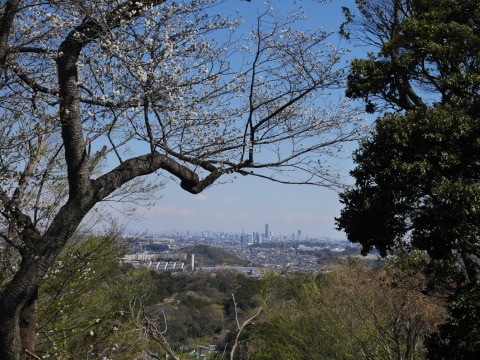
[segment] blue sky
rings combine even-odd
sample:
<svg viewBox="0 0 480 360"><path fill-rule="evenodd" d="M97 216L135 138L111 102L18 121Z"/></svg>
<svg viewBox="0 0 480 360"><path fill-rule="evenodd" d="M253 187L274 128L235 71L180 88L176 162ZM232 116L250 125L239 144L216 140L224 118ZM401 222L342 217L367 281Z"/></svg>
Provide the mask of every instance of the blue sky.
<svg viewBox="0 0 480 360"><path fill-rule="evenodd" d="M128 229L146 231L153 233L174 230L181 231L188 230L199 231L208 230L240 233L244 227L245 232L257 231L262 232L267 222L274 234L291 234L300 229L303 234L311 237L324 236L339 239L345 238L344 234L335 230L334 217L339 215L341 205L338 200L338 196L333 190L307 185L284 185L259 179L240 176L230 182L213 186L199 195L192 195L181 189L178 184L171 182L161 190L161 198L156 205L148 210L138 209L143 216L144 221L126 220ZM354 0L336 0L322 3L313 0L281 1L271 1L270 5L282 13L303 7L310 19L307 26L314 27L321 25L326 31L337 29L343 20L341 6L352 6ZM243 26L247 32L256 14L266 8L262 1L255 0L251 2L236 0L230 0L222 7L222 11L233 12L237 9L246 22ZM353 166L350 160L341 161L344 175ZM339 43L338 38L332 38L330 42L351 49L351 45L345 42ZM361 56L357 48L353 54ZM353 146L349 146L349 151L353 150Z"/></svg>

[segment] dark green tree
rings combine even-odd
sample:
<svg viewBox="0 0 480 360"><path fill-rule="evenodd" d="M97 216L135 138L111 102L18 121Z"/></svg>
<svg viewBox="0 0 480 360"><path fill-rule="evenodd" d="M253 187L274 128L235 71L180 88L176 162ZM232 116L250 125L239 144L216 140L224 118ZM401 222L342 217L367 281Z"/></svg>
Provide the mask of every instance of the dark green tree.
<svg viewBox="0 0 480 360"><path fill-rule="evenodd" d="M480 85L479 55L480 37L478 28L480 21L480 6L477 0L356 0L358 12L343 8L348 20L342 25L342 33L348 37L372 46L379 51L369 53L368 59L357 59L352 62L347 94L351 97L365 100L372 111L380 105L399 110L411 110L419 106L452 103L471 106L478 101Z"/></svg>
<svg viewBox="0 0 480 360"><path fill-rule="evenodd" d="M357 0L358 12L345 9L347 20L342 30L344 34L376 46L378 52L369 54L368 59L355 60L352 64L348 84L348 96L366 101L368 111L394 109L395 113L383 113L376 122L372 136L365 141L353 156L357 166L351 175L355 178L355 186L341 195L341 200L345 206L337 220L338 227L346 232L351 241L361 243L365 254L375 247L384 255L394 253L415 254L429 280L430 290L440 288L449 295L449 310L451 317L429 341L429 357L433 359L473 359L480 350L480 305L478 292L480 275L480 233L478 227L480 216L480 124L478 115L480 88L480 2L468 0L396 0L368 1Z"/></svg>

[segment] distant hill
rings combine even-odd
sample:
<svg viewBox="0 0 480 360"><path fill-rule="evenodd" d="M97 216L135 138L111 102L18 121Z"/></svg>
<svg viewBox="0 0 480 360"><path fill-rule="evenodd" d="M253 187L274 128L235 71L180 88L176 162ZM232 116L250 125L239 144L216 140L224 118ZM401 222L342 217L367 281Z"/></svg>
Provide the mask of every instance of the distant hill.
<svg viewBox="0 0 480 360"><path fill-rule="evenodd" d="M225 250L215 247L207 245L197 245L195 246L189 247L182 249L182 252L186 252L189 254L195 254L195 260L196 266L206 266L229 265L235 265L248 266L250 263L246 260L244 260L235 255L232 254Z"/></svg>

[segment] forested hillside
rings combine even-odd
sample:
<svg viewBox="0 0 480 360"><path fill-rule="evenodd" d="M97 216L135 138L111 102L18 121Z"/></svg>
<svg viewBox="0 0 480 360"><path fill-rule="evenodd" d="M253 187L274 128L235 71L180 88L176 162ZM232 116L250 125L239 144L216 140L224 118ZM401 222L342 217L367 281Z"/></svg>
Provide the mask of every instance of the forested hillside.
<svg viewBox="0 0 480 360"><path fill-rule="evenodd" d="M37 352L46 358L63 359L101 359L105 357L117 359L131 359L144 351L160 354L165 353L165 344L155 342L153 334L147 332L145 322L149 319L161 329L166 328L164 337L177 354L201 345L222 344L226 333L235 330L235 316L242 318L262 304L264 280L252 279L241 273L227 271L205 272L158 272L120 264L118 260L127 247L116 236L107 238L93 237L78 239L65 249L40 289L40 301L38 311ZM221 260L236 258L220 249L205 247L207 254L222 254ZM235 300L236 308L233 302L232 294Z"/></svg>
<svg viewBox="0 0 480 360"><path fill-rule="evenodd" d="M447 316L442 297L433 298L419 292L425 285L425 278L416 272L399 269L399 264L385 263L374 268L357 259L338 260L331 273L313 275L303 274L290 275L272 272L261 279L255 279L234 271L196 272L159 272L123 265L110 256L111 261L105 261L107 255L120 254L126 250L125 244L113 236L107 239L94 237L78 239L64 251L40 289L36 351L43 357L59 359L131 359L142 354L151 354L151 359L169 352L182 358L194 358L195 351L209 349L208 359L228 358L232 352L235 359L249 358L254 359L357 359L360 352L365 359L384 359L392 356L407 359L423 359L426 351L424 340Z"/></svg>
<svg viewBox="0 0 480 360"><path fill-rule="evenodd" d="M195 254L195 260L196 266L205 266L228 265L233 265L246 266L250 265L249 262L234 255L222 249L216 247L205 245L198 245L182 249L182 252L185 252L189 254Z"/></svg>

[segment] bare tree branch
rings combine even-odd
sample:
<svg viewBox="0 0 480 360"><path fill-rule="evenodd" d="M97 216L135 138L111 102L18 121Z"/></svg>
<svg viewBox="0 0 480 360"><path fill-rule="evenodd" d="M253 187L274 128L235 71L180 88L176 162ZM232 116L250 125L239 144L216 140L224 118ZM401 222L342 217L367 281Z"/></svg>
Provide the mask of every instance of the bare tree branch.
<svg viewBox="0 0 480 360"><path fill-rule="evenodd" d="M233 344L232 348L230 352L230 360L234 360L234 355L239 343L239 339L242 332L247 325L251 324L254 319L260 315L263 310L263 305L259 307L253 315L242 323L239 322L238 315L238 309L237 304L235 300L234 294L232 294L232 300L234 304L235 317L237 325L237 330L235 340Z"/></svg>
<svg viewBox="0 0 480 360"><path fill-rule="evenodd" d="M143 327L146 332L148 337L152 339L156 342L160 344L171 357L176 360L179 360L179 357L175 353L171 347L168 341L164 335L167 330L167 323L165 315L162 310L164 323L165 325L165 331L159 331L157 326L154 321L153 321L144 315L143 318Z"/></svg>

